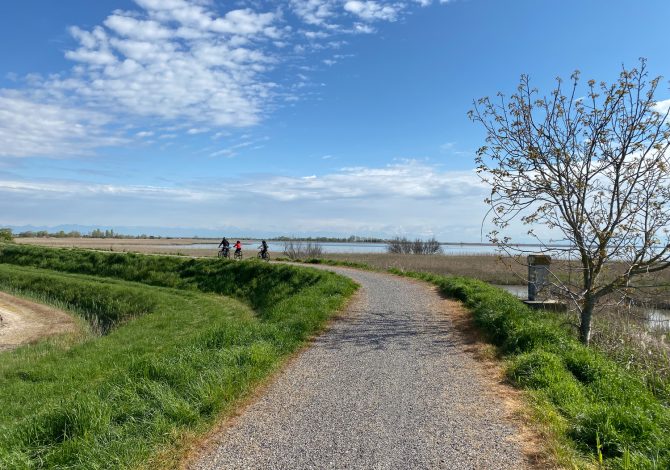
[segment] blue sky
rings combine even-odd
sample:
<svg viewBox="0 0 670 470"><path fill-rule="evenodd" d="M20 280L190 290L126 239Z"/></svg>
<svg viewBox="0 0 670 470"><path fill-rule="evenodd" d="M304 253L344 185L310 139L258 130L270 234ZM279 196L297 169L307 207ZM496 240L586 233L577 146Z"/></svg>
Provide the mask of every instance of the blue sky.
<svg viewBox="0 0 670 470"><path fill-rule="evenodd" d="M622 65L635 66L639 57L647 57L651 74L669 76L670 53L665 40L670 2L658 1L344 0L292 0L288 2L197 0L26 0L0 3L0 225L56 226L62 224L114 227L184 227L191 233L215 231L254 235L281 234L338 234L432 236L445 240L479 241L487 191L474 174L474 150L483 143L483 131L466 118L474 99L501 91L512 93L523 72L542 90L549 91L556 76L568 77L575 68L586 78L614 81ZM670 98L665 81L658 100Z"/></svg>

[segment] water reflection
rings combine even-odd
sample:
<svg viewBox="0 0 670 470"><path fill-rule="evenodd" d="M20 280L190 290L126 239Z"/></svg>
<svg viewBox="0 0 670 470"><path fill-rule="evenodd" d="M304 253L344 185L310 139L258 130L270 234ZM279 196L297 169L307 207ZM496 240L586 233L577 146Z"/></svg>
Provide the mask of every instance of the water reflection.
<svg viewBox="0 0 670 470"><path fill-rule="evenodd" d="M324 253L349 253L354 254L387 253L388 245L384 243L357 243L335 242L323 242L313 243L319 245ZM495 245L481 244L451 243L445 243L440 245L445 255L490 254L501 254ZM192 243L190 244L176 244L156 245L162 248L177 249L203 249L214 250L218 248L218 243ZM283 252L284 248L284 242L276 242L271 241L267 243L271 252ZM243 249L251 249L257 247L261 241L252 240L243 242Z"/></svg>
<svg viewBox="0 0 670 470"><path fill-rule="evenodd" d="M661 309L640 307L642 308L636 309L638 314L644 316L647 320L647 326L651 329L657 329L670 330L670 310ZM526 285L493 285L512 294L519 298L524 300L528 298L528 290Z"/></svg>

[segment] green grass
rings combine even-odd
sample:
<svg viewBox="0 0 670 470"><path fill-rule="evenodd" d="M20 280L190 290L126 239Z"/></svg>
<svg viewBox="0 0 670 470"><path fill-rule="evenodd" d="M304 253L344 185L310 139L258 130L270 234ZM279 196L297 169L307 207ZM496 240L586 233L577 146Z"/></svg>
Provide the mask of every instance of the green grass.
<svg viewBox="0 0 670 470"><path fill-rule="evenodd" d="M146 290L120 283L92 281L82 277L67 276L57 273L38 271L33 268L22 268L0 264L0 289L20 295L32 297L78 313L90 324L94 331L104 334L121 322L154 310L157 302L156 296Z"/></svg>
<svg viewBox="0 0 670 470"><path fill-rule="evenodd" d="M4 244L0 260L0 288L65 306L95 324L105 324L104 335L86 335L70 341L49 340L0 354L0 468L128 468L146 464L160 452L178 445L187 434L205 432L221 413L229 411L321 327L356 288L350 280L328 273L256 262L235 263L216 260L190 260L150 256L105 254L75 250L33 249L8 253Z"/></svg>
<svg viewBox="0 0 670 470"><path fill-rule="evenodd" d="M626 370L597 352L582 345L562 325L554 314L531 310L512 295L483 282L467 278L438 276L433 274L398 272L436 284L443 294L462 301L472 312L475 323L499 349L508 365L507 377L515 386L528 390L533 398L537 413L568 448L566 453L579 455L569 463L587 465L602 462L602 467L617 469L670 469L670 411L662 396L657 396L638 375Z"/></svg>

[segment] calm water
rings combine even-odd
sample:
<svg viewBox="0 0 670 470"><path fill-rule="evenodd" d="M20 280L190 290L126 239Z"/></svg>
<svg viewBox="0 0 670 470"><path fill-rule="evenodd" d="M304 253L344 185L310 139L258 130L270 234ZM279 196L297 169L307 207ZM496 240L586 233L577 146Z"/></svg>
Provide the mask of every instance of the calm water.
<svg viewBox="0 0 670 470"><path fill-rule="evenodd" d="M659 329L670 330L670 311L651 308L642 308L639 310L641 314L646 315L648 319L647 323L649 328L654 329ZM521 285L496 285L495 287L502 289L516 296L521 299L528 299L528 291L527 286Z"/></svg>
<svg viewBox="0 0 670 470"><path fill-rule="evenodd" d="M322 249L324 253L354 253L358 254L381 253L386 253L388 244L382 243L354 243L332 242L319 242L318 244ZM444 254L497 254L498 252L494 245L471 245L457 243L453 244L441 244ZM192 243L194 244L166 245L160 245L164 248L176 249L180 248L187 249L217 249L218 243ZM282 252L284 249L284 242L268 242L270 252ZM243 244L243 250L256 250L260 243L259 241L247 242Z"/></svg>

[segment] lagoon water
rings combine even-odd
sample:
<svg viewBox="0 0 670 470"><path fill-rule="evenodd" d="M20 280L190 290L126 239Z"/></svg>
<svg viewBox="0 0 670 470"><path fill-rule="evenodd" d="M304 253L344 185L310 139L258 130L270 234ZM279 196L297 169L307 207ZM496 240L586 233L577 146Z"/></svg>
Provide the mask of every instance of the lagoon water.
<svg viewBox="0 0 670 470"><path fill-rule="evenodd" d="M311 242L320 246L324 253L355 253L359 254L380 253L386 253L388 245L384 243L358 243L336 242ZM445 243L441 245L444 254L461 254L465 255L472 254L499 254L498 250L495 245L480 244ZM175 249L179 248L188 249L208 249L212 250L217 249L219 243L195 243L191 244L160 245L161 247ZM284 242L274 242L268 242L270 252L283 252L284 248ZM243 249L250 250L256 250L261 241L245 241L243 244Z"/></svg>
<svg viewBox="0 0 670 470"><path fill-rule="evenodd" d="M639 315L644 315L646 318L647 324L650 329L655 329L670 330L670 311L651 308L639 308ZM524 300L528 298L528 290L526 285L496 285L495 286L512 294L519 298Z"/></svg>

